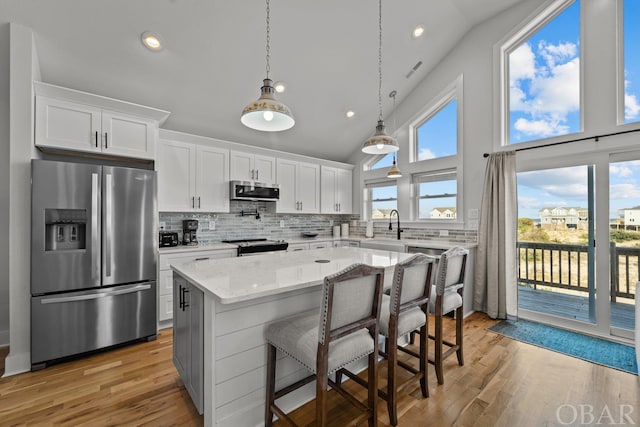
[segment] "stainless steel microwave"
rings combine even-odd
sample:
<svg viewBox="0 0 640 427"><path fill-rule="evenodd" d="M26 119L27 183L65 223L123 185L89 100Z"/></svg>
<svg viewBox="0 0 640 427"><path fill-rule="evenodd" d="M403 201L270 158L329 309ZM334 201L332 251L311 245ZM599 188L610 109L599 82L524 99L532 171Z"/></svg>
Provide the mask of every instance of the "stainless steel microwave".
<svg viewBox="0 0 640 427"><path fill-rule="evenodd" d="M269 201L277 201L279 198L279 184L271 184L249 181L230 181L230 199L233 200Z"/></svg>

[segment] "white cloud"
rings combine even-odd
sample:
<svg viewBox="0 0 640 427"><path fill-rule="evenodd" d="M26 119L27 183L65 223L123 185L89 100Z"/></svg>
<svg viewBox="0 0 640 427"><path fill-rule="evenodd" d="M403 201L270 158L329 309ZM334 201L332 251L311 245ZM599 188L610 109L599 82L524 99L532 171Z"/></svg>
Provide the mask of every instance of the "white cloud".
<svg viewBox="0 0 640 427"><path fill-rule="evenodd" d="M623 183L621 184L615 184L611 185L610 190L610 199L614 200L627 199L634 199L631 204L637 204L637 200L640 199L640 189L637 185L630 183Z"/></svg>
<svg viewBox="0 0 640 427"><path fill-rule="evenodd" d="M436 156L430 149L426 148L421 148L418 154L418 160L434 159Z"/></svg>
<svg viewBox="0 0 640 427"><path fill-rule="evenodd" d="M524 79L530 79L534 77L536 72L535 65L535 57L533 52L529 43L525 43L509 54L509 66L511 83L517 80Z"/></svg>
<svg viewBox="0 0 640 427"><path fill-rule="evenodd" d="M640 105L636 96L625 92L625 120L632 120L640 117Z"/></svg>
<svg viewBox="0 0 640 427"><path fill-rule="evenodd" d="M522 135L530 137L546 137L568 133L570 128L567 122L569 114L579 109L580 97L580 61L577 44L568 42L552 44L541 40L534 52L529 44L525 43L510 54L510 108L512 113L519 113L513 128Z"/></svg>
<svg viewBox="0 0 640 427"><path fill-rule="evenodd" d="M622 178L626 177L633 176L633 172L631 168L630 168L625 164L620 165L612 164L611 163L609 170L611 175L617 175L617 176Z"/></svg>

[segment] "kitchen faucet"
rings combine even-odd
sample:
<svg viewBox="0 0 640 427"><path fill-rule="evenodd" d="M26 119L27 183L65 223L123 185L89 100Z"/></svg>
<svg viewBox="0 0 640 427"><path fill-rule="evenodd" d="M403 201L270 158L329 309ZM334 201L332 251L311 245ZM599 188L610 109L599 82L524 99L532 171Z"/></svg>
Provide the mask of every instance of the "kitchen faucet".
<svg viewBox="0 0 640 427"><path fill-rule="evenodd" d="M392 225L391 219L393 215L394 211L395 212L397 219L397 239L400 241L401 237L400 233L404 231L400 227L400 223L399 212L395 209L394 209L390 212L389 217L389 230L393 230Z"/></svg>

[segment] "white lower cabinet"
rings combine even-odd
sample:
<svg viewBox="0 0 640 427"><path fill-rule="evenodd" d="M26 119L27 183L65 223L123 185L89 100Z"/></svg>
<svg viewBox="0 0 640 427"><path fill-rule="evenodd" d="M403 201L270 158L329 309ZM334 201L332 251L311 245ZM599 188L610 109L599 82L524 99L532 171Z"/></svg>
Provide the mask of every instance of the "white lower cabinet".
<svg viewBox="0 0 640 427"><path fill-rule="evenodd" d="M330 241L325 241L323 242L318 242L310 243L309 245L309 249L322 249L329 248L332 246Z"/></svg>
<svg viewBox="0 0 640 427"><path fill-rule="evenodd" d="M296 251L309 250L309 244L307 243L296 243L294 244L289 244L287 248L287 252L292 252Z"/></svg>
<svg viewBox="0 0 640 427"><path fill-rule="evenodd" d="M334 248L345 247L360 247L360 245L359 241L339 240L341 241L335 241L333 242L333 246Z"/></svg>
<svg viewBox="0 0 640 427"><path fill-rule="evenodd" d="M237 256L236 249L217 249L219 250L201 251L194 251L183 253L160 254L158 264L159 268L158 277L158 315L159 329L167 328L172 326L174 301L173 278L173 272L170 267L173 263L197 261L209 259L229 258Z"/></svg>

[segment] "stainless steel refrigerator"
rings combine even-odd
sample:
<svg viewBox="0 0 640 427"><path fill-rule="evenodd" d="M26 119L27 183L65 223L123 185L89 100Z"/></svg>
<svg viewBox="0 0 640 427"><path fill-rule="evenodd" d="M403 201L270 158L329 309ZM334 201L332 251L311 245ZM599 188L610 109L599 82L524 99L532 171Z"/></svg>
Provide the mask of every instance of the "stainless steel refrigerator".
<svg viewBox="0 0 640 427"><path fill-rule="evenodd" d="M31 309L31 356L32 370L46 366L47 362L143 338L155 339L156 331L156 183L155 172L140 169L38 160L32 160Z"/></svg>

